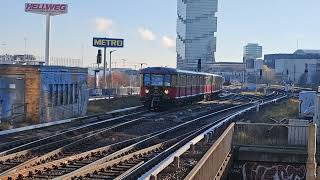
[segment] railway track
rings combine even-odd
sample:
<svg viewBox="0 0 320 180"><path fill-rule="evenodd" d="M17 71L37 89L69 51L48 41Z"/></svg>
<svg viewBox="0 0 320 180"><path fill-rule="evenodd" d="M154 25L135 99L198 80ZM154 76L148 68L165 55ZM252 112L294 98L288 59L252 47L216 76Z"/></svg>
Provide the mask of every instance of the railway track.
<svg viewBox="0 0 320 180"><path fill-rule="evenodd" d="M106 128L125 122L135 117L143 114L149 111L140 111L121 116L113 118L102 120L98 122L95 122L87 124L67 130L68 131L59 132L50 136L39 139L19 146L17 146L8 150L0 152L0 156L3 156L28 149L35 147L41 146L45 144L54 144L56 148L58 146L61 139L65 141L70 140L68 141L73 141L82 138L100 131L105 129Z"/></svg>
<svg viewBox="0 0 320 180"><path fill-rule="evenodd" d="M73 179L73 180L78 179L121 179L128 175L135 169L142 165L146 162L166 151L173 146L174 146L181 140L187 136L192 133L188 133L169 140L168 141L153 145L149 147L142 149L138 151L127 154L119 158L114 159L93 167L84 169L79 173L86 175L82 176L75 176L72 174L77 174L77 172L71 173L68 175L60 177L59 178ZM74 176L72 177L70 178L70 176Z"/></svg>
<svg viewBox="0 0 320 180"><path fill-rule="evenodd" d="M61 141L62 147L51 151L43 151L44 148L49 148L45 145L27 150L12 153L0 158L0 173L1 178L11 178L26 179L36 177L35 179L48 178L65 178L78 177L78 173L93 166L97 166L133 153L137 152L155 145L163 143L174 139L178 136L185 136L190 132L210 124L210 120L202 120L215 116L215 122L233 112L229 109L216 112L218 109L213 109L208 116L208 112L197 113L198 118L188 116L186 112L186 117L174 123L170 123L165 126L153 129L149 132L141 132L130 135L130 131L136 129L143 123L149 124L150 127L157 126L157 122L167 114L165 113L161 114L157 113L153 116L149 115L137 119L133 122L124 122L124 124L118 125L94 132L84 138L71 142ZM122 175L130 172L145 163L143 160L143 163L138 165L133 163L128 163L134 165L122 173L120 177L126 177ZM207 106L194 107L194 112L199 110L208 111ZM241 105L233 109L236 113L238 108L244 108L253 104ZM173 125L173 129L162 131ZM168 118L172 120L173 115L168 115ZM156 129L159 134L152 134ZM92 174L89 172L84 175L79 175L83 177L88 174ZM1 168L6 164L10 167ZM122 136L123 131L127 134ZM156 152L160 153L161 148ZM100 170L95 170L92 172L97 172ZM156 156L150 156L151 159ZM144 140L138 139L143 137ZM127 164L123 166L129 167ZM179 115L184 114L180 112ZM175 126L173 124L180 124ZM267 98L273 98L271 96Z"/></svg>
<svg viewBox="0 0 320 180"><path fill-rule="evenodd" d="M129 123L120 125L122 126L112 127L111 129L97 133L80 140L74 142L63 147L53 151L41 157L36 157L40 155L39 152L44 153L43 149L47 147L38 147L28 151L24 151L16 153L11 154L0 158L1 162L0 163L2 166L2 174L5 174L6 172L14 170L19 171L19 168L25 168L27 163L29 165L39 165L43 163L47 163L55 160L62 159L71 155L80 153L87 149L82 147L87 147L88 143L92 145L92 141L98 142L94 144L105 144L94 140L94 138L102 139L106 136L110 136L109 139L114 137L115 131L109 131L112 129L114 130L118 128L119 129L126 127L126 125L133 125ZM149 117L148 116L149 120L161 115L157 112L154 117ZM200 106L194 109L203 109L204 106ZM167 124L167 128L171 126L171 124ZM154 122L153 123L149 123L151 127ZM116 139L117 142L122 139ZM97 148L96 146L91 148ZM13 167L19 167L16 169ZM17 166L20 164L22 166ZM5 166L7 168L3 168Z"/></svg>
<svg viewBox="0 0 320 180"><path fill-rule="evenodd" d="M82 137L64 139L50 144L46 144L41 146L26 150L0 157L0 168L1 172L4 172L19 165L27 164L31 164L35 165L36 164L43 163L59 158L67 157L73 154L66 150L69 148L77 149L76 147L79 143L88 139L88 137L98 136L105 132L110 132L110 130L128 124L136 122L143 118L139 118L110 127L97 131L99 132L94 131L95 133L91 132L80 136ZM46 158L39 159L38 156L43 156L41 155L48 153ZM61 147L57 149L56 147Z"/></svg>
<svg viewBox="0 0 320 180"><path fill-rule="evenodd" d="M37 140L52 136L58 134L75 129L75 128L105 120L123 116L138 112L145 111L145 109L141 106L129 108L122 110L118 110L107 113L95 115L88 116L60 121L56 123L48 123L41 126L41 125L30 126L29 128L18 128L13 130L9 130L0 132L0 152L2 152L13 148L19 146L33 142Z"/></svg>
<svg viewBox="0 0 320 180"><path fill-rule="evenodd" d="M136 151L142 148L147 148L159 142L160 143L164 141L167 141L176 137L180 135L180 136L184 136L194 131L195 128L200 128L206 124L207 124L209 120L205 122L201 123L199 121L206 117L215 116L217 119L218 115L220 118L227 115L225 115L226 111L230 111L232 109L227 109L229 110L223 110L219 112L213 113L204 117L194 119L194 120L186 122L180 125L173 127L166 131L162 132L135 144L123 149L116 152L116 154L112 154L92 163L72 172L73 173L66 174L58 178L62 179L68 179L74 176L76 176L80 174L80 176L83 175L83 170L88 171L86 170L91 169L96 167L100 167L99 165L103 166L103 164L111 160L115 157L119 157L118 158L123 156L123 154L129 153L133 151ZM233 111L238 111L235 109L240 108L240 106L235 108L234 107ZM140 147L137 149L135 148Z"/></svg>
<svg viewBox="0 0 320 180"><path fill-rule="evenodd" d="M162 162L154 162L152 167L144 166L137 167L131 174L126 175L124 179L130 179L135 178L136 180L139 176L139 179L148 179L152 176L157 179L183 179L188 173L196 164L197 160L201 159L202 155L206 153L206 150L210 148L211 146L224 130L232 121L237 115L233 115L218 123L213 125L209 130L203 131L199 136L195 135L191 141L189 141L179 148L175 148L174 152L169 155L165 156L161 158ZM272 103L287 97L284 93L275 93L260 100L265 101L259 105L265 105L269 103ZM174 158L178 158L180 161L174 161ZM198 145L198 151L196 149ZM255 108L254 106L251 108Z"/></svg>
<svg viewBox="0 0 320 180"><path fill-rule="evenodd" d="M241 107L240 111L232 113L223 117L220 119L206 125L198 126L199 130L193 132L185 138L180 141L174 145L162 152L157 154L147 161L142 163L137 166L126 166L125 165L126 169L121 168L115 169L119 172L123 172L123 174L118 174L117 173L118 177L112 176L111 177L112 173L108 172L115 165L110 165L109 162L105 162L105 163L98 166L87 167L87 169L79 170L68 175L62 177L62 178L73 179L111 179L115 178L120 179L135 179L139 177L142 173L149 169L162 159L164 158L197 136L204 131L219 123L229 118L234 117L243 113L245 107L246 111L254 108L256 106L254 105L251 106L243 105L238 106ZM208 118L208 116L204 116L193 120L199 125L199 119ZM272 97L278 96L278 94L274 94L274 95L266 97L264 100L272 99ZM184 127L185 132L192 132L186 127ZM177 136L179 134L176 128L174 132ZM193 129L196 128L196 125L191 125ZM118 164L122 165L122 160ZM127 158L124 162L128 161ZM187 123L182 126L189 124ZM192 122L194 121L189 121Z"/></svg>

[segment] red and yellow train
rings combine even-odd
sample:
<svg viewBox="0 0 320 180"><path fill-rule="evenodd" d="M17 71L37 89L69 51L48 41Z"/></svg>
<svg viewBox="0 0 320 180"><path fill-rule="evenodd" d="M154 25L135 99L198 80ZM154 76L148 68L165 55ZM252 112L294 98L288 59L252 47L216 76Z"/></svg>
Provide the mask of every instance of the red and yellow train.
<svg viewBox="0 0 320 180"><path fill-rule="evenodd" d="M173 68L159 67L148 67L140 71L141 77L141 85L140 94L141 100L145 106L153 109L165 107L171 105L179 105L201 100L205 99L209 100L213 98L214 95L221 91L224 81L223 77L215 74L211 74L207 73L178 70Z"/></svg>

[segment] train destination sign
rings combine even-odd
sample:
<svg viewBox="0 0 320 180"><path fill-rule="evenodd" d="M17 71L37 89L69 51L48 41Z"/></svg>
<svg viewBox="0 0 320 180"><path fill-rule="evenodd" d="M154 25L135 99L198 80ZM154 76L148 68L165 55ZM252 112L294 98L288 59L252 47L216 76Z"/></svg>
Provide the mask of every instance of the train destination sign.
<svg viewBox="0 0 320 180"><path fill-rule="evenodd" d="M52 15L65 14L68 12L68 4L53 4L35 3L25 3L25 12L28 12L42 14L48 14Z"/></svg>
<svg viewBox="0 0 320 180"><path fill-rule="evenodd" d="M124 39L107 38L98 38L94 37L93 40L93 45L94 47L98 47L109 48L107 47L116 48L120 48L124 47Z"/></svg>

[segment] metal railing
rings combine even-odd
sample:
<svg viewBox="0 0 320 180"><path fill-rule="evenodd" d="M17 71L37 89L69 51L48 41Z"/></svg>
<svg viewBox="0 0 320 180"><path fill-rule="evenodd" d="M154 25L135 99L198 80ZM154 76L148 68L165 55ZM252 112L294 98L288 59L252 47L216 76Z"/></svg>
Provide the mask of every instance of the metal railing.
<svg viewBox="0 0 320 180"><path fill-rule="evenodd" d="M140 87L119 87L121 88L104 89L90 89L89 92L90 97L97 96L123 96L138 95L140 92Z"/></svg>
<svg viewBox="0 0 320 180"><path fill-rule="evenodd" d="M283 147L288 148L292 147L295 148L299 147L303 148L307 148L308 140L308 125L300 125L278 124L252 123L236 123L235 128L233 140L233 145L238 146L246 146L279 147Z"/></svg>
<svg viewBox="0 0 320 180"><path fill-rule="evenodd" d="M21 103L17 104L13 104L10 109L4 112L0 113L0 122L3 121L13 121L17 118L23 117L24 119L26 118L27 108L27 103Z"/></svg>

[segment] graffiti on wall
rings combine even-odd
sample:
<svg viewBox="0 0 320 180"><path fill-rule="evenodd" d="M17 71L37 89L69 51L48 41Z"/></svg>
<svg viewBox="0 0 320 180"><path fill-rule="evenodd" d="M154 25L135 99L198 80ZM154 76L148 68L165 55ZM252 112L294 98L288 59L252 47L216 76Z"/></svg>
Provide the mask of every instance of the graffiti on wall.
<svg viewBox="0 0 320 180"><path fill-rule="evenodd" d="M271 163L264 163L246 162L242 167L242 174L243 180L305 180L306 178L306 169L305 165L274 164L275 163L269 164Z"/></svg>

